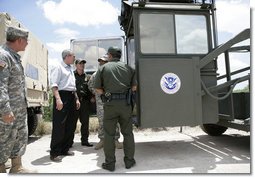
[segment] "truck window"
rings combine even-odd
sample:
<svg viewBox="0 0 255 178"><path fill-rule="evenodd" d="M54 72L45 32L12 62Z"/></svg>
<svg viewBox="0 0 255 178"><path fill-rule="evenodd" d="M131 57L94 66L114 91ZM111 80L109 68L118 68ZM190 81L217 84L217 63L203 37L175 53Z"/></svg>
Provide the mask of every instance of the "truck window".
<svg viewBox="0 0 255 178"><path fill-rule="evenodd" d="M26 65L25 72L26 76L32 78L30 79L39 80L39 76L38 73L39 75L38 68L31 64L27 63Z"/></svg>
<svg viewBox="0 0 255 178"><path fill-rule="evenodd" d="M206 20L205 16L201 15L175 15L176 28L177 48L177 53L180 54L204 54L208 52L208 42L207 37Z"/></svg>
<svg viewBox="0 0 255 178"><path fill-rule="evenodd" d="M78 58L86 59L87 63L86 64L86 68L85 70L90 72L91 71L95 71L97 70L97 66L98 64L97 59L99 55L98 54L97 41L93 40L89 40L84 43L84 41L74 41L72 44L72 48L75 54L75 57ZM105 52L106 51L102 52L105 53Z"/></svg>
<svg viewBox="0 0 255 178"><path fill-rule="evenodd" d="M139 18L140 38L140 42L141 52L144 53L157 53L155 54L164 53L175 53L175 47L174 26L174 16L171 14L153 14L141 13Z"/></svg>
<svg viewBox="0 0 255 178"><path fill-rule="evenodd" d="M208 43L207 32L206 19L204 15L189 15L175 14L157 13L151 14L145 13L141 13L139 17L140 46L141 53L146 54L206 54L208 51Z"/></svg>
<svg viewBox="0 0 255 178"><path fill-rule="evenodd" d="M98 45L99 49L104 49L105 51L106 52L102 54L101 52L99 56L103 56L101 55L106 54L107 51L110 46L116 46L122 49L122 55L120 60L124 62L126 62L125 59L125 51L123 50L124 48L124 41L122 37L118 37L120 38L110 39L112 38L106 39L99 39L98 41Z"/></svg>
<svg viewBox="0 0 255 178"><path fill-rule="evenodd" d="M128 47L127 52L127 64L133 68L135 69L135 54L134 39L132 38L128 40L127 41L127 49Z"/></svg>
<svg viewBox="0 0 255 178"><path fill-rule="evenodd" d="M109 47L112 46L116 46L120 47L123 51L123 54L121 58L121 61L125 62L125 55L123 38L121 37L111 37L107 38L103 38L87 39L75 39L71 40L70 48L74 51L76 58L81 58L86 59L87 64L86 62L85 72L89 73L90 74L94 72L98 69L98 58L106 54Z"/></svg>

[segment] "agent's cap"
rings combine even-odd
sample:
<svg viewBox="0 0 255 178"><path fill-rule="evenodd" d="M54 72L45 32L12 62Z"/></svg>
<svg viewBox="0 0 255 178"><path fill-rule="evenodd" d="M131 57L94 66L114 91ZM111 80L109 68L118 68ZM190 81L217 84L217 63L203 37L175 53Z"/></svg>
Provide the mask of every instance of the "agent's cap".
<svg viewBox="0 0 255 178"><path fill-rule="evenodd" d="M100 60L107 62L108 62L108 55L103 55L102 57L98 58L98 62L100 62Z"/></svg>
<svg viewBox="0 0 255 178"><path fill-rule="evenodd" d="M79 58L75 60L75 64L79 64L84 63L85 65L86 61L87 60Z"/></svg>
<svg viewBox="0 0 255 178"><path fill-rule="evenodd" d="M108 52L106 53L109 53L113 55L117 55L121 56L122 50L118 47L113 46L108 48Z"/></svg>
<svg viewBox="0 0 255 178"><path fill-rule="evenodd" d="M65 51L64 49L62 53L62 57L64 60L66 56L70 55L74 55L74 54L71 50L67 49Z"/></svg>
<svg viewBox="0 0 255 178"><path fill-rule="evenodd" d="M14 41L18 39L19 38L23 38L27 39L28 37L29 32L27 30L23 29L24 28L10 26L10 27L7 28L6 35L6 40L9 41Z"/></svg>

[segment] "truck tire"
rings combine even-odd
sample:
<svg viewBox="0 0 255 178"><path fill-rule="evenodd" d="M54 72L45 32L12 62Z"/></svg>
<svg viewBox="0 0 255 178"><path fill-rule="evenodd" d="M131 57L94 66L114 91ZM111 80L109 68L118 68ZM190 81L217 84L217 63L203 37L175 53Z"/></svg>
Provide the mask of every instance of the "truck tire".
<svg viewBox="0 0 255 178"><path fill-rule="evenodd" d="M37 127L38 123L38 118L36 114L32 108L28 108L28 117L27 121L28 127L28 136L31 136L35 131Z"/></svg>
<svg viewBox="0 0 255 178"><path fill-rule="evenodd" d="M221 136L228 128L226 127L214 124L204 124L200 126L202 130L206 133L211 136Z"/></svg>

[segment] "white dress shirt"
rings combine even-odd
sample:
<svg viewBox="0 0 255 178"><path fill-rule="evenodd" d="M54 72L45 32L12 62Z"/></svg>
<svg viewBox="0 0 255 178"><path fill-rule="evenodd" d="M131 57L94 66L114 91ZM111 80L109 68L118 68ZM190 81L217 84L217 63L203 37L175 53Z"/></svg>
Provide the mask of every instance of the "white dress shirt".
<svg viewBox="0 0 255 178"><path fill-rule="evenodd" d="M75 77L71 66L64 63L64 61L60 61L62 62L58 64L58 65L51 70L51 88L54 87L58 87L58 90L71 91L76 91Z"/></svg>

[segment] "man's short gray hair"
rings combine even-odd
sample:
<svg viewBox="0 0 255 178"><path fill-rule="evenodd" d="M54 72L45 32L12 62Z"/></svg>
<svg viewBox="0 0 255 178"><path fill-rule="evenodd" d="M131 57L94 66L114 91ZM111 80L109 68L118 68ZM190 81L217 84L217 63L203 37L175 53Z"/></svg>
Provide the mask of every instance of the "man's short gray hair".
<svg viewBox="0 0 255 178"><path fill-rule="evenodd" d="M63 50L62 55L62 59L64 60L66 56L75 54L70 50L68 49L65 50Z"/></svg>
<svg viewBox="0 0 255 178"><path fill-rule="evenodd" d="M28 37L29 32L27 30L23 29L24 28L10 26L10 27L7 28L6 35L6 40L12 42L13 42L20 38L24 38L27 39Z"/></svg>

